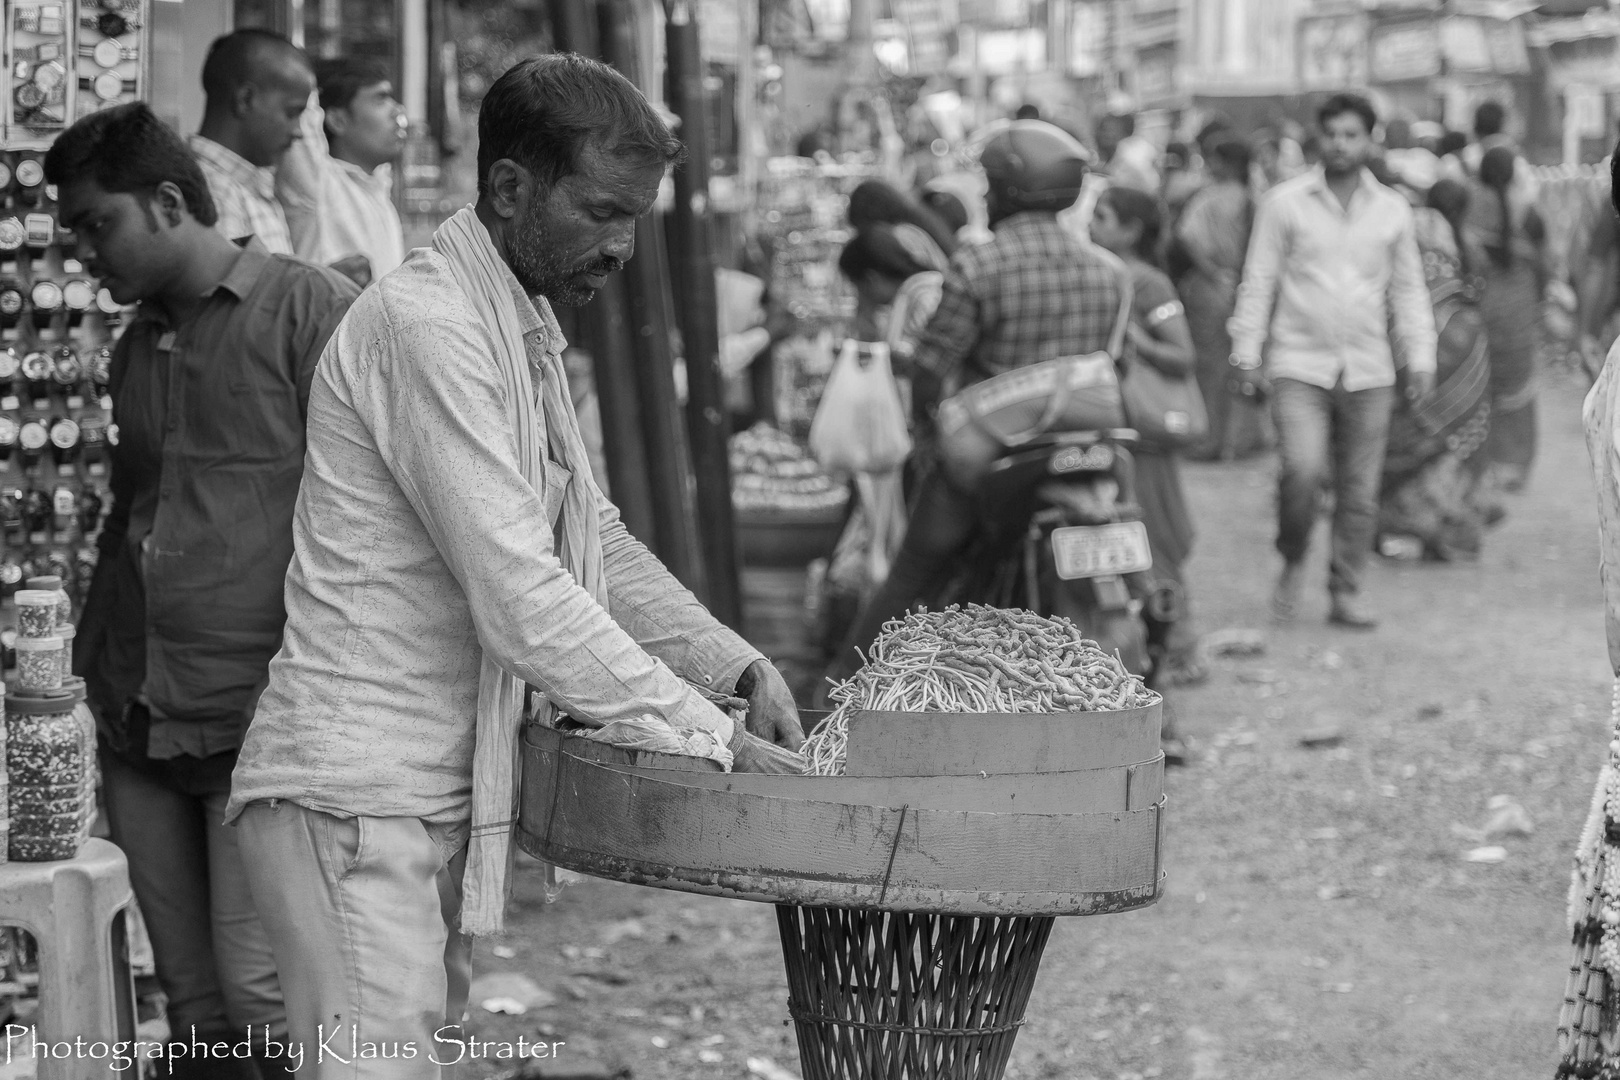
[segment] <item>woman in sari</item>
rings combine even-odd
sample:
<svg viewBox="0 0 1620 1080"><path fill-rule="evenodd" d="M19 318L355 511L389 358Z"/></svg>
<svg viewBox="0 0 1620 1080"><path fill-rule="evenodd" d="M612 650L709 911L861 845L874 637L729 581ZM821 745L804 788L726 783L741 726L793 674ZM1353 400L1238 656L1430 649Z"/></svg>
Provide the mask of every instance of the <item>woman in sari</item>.
<svg viewBox="0 0 1620 1080"><path fill-rule="evenodd" d="M1195 372L1209 418L1209 438L1188 456L1226 460L1252 453L1264 444L1263 408L1252 399L1238 396L1229 389L1231 342L1226 323L1233 313L1253 219L1253 207L1248 180L1251 154L1247 144L1233 136L1217 139L1208 150L1209 183L1191 197L1176 224L1174 250L1188 269L1178 277L1177 287L1193 337L1197 357Z"/></svg>
<svg viewBox="0 0 1620 1080"><path fill-rule="evenodd" d="M1390 555L1409 545L1420 546L1423 557L1441 562L1476 557L1485 528L1501 515L1489 497L1486 454L1482 451L1491 421L1491 375L1485 324L1478 302L1481 286L1477 275L1482 257L1468 242L1469 190L1455 180L1441 179L1428 191L1427 206L1416 209L1414 220L1438 333L1436 388L1418 407L1402 399L1391 419L1380 500L1379 549Z"/></svg>
<svg viewBox="0 0 1620 1080"><path fill-rule="evenodd" d="M1497 146L1487 151L1480 162L1478 178L1472 186L1466 229L1474 246L1487 253L1480 268L1485 281L1481 304L1488 340L1490 373L1491 429L1485 450L1502 489L1510 492L1522 489L1527 479L1536 448L1535 367L1541 302L1546 279L1542 260L1546 229L1536 209L1520 196L1515 172L1523 166L1511 146Z"/></svg>

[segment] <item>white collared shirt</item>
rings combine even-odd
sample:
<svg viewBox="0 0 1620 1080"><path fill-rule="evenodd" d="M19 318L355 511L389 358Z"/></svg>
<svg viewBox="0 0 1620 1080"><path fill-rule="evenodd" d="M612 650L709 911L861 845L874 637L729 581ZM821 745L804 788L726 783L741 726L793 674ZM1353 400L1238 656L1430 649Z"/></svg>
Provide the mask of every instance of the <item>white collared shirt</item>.
<svg viewBox="0 0 1620 1080"><path fill-rule="evenodd" d="M1414 373L1436 370L1436 329L1408 202L1364 170L1347 207L1329 189L1321 167L1274 187L1261 201L1244 268L1235 312L1229 323L1234 357L1265 357L1268 374L1332 388L1341 380L1350 391L1393 385L1396 375L1395 353L1390 340L1391 322L1403 362Z"/></svg>
<svg viewBox="0 0 1620 1080"><path fill-rule="evenodd" d="M230 149L198 133L190 137L188 145L203 171L218 214L216 229L233 240L252 235L272 254L295 254L286 216L275 196L275 177L273 169L254 165Z"/></svg>
<svg viewBox="0 0 1620 1080"><path fill-rule="evenodd" d="M324 112L313 99L302 119L303 136L286 152L276 172L275 193L284 209L296 255L323 266L358 253L370 261L373 281L401 265L405 255L403 227L392 197L393 169L386 164L369 173L359 166L332 156L323 130Z"/></svg>
<svg viewBox="0 0 1620 1080"><path fill-rule="evenodd" d="M419 247L397 271L363 291L317 363L309 398L305 467L293 523L293 554L286 581L287 623L236 768L227 820L254 799L282 798L331 814L415 818L443 827L466 821L469 811L481 661L486 655L576 718L599 725L651 716L678 728L704 728L729 739L730 722L703 693L730 694L742 672L762 655L714 617L626 530L615 507L602 498L600 528L610 604L604 610L554 554L553 527L565 476L542 495L524 479L491 335L439 251ZM548 306L531 303L508 271L530 358L539 417L543 379L559 367L539 359L565 346Z"/></svg>

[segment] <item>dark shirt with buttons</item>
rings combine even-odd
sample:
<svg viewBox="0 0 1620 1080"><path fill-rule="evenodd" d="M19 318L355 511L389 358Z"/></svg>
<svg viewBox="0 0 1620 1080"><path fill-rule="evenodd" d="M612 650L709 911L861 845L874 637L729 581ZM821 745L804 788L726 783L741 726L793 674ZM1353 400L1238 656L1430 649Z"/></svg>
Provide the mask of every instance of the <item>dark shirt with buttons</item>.
<svg viewBox="0 0 1620 1080"><path fill-rule="evenodd" d="M136 699L151 708L150 757L206 756L238 748L286 622L282 587L292 552L292 516L304 465L306 409L316 361L359 290L340 274L266 251L257 241L248 241L227 275L182 324L170 325L162 308L146 302L114 348L110 386L119 441L110 449L110 482L114 503L99 539L99 562L82 617L74 665L105 718Z"/></svg>

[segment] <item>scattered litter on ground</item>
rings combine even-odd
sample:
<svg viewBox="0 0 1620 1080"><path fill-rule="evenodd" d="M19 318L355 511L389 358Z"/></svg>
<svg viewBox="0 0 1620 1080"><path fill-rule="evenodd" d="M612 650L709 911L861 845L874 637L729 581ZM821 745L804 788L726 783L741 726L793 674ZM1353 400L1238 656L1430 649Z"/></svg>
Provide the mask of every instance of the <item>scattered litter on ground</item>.
<svg viewBox="0 0 1620 1080"><path fill-rule="evenodd" d="M1204 636L1202 646L1209 656L1242 658L1263 655L1266 650L1265 636L1261 631L1248 628L1231 627L1214 631Z"/></svg>
<svg viewBox="0 0 1620 1080"><path fill-rule="evenodd" d="M469 999L478 1003L486 1012L521 1015L532 1009L549 1007L557 1003L556 994L542 988L529 977L517 972L490 972L476 978L471 985Z"/></svg>
<svg viewBox="0 0 1620 1080"><path fill-rule="evenodd" d="M1493 864L1504 862L1507 856L1506 848L1499 846L1481 846L1469 850L1464 856L1465 861L1472 863Z"/></svg>
<svg viewBox="0 0 1620 1080"><path fill-rule="evenodd" d="M799 1080L797 1074L777 1064L769 1058L757 1057L748 1057L746 1061L746 1067L750 1075L766 1080Z"/></svg>
<svg viewBox="0 0 1620 1080"><path fill-rule="evenodd" d="M606 924L599 931L600 940L606 945L613 945L624 939L642 939L646 934L645 928L640 920L632 918Z"/></svg>
<svg viewBox="0 0 1620 1080"><path fill-rule="evenodd" d="M516 957L516 950L507 945L494 945L491 950L492 955L501 959L510 959Z"/></svg>
<svg viewBox="0 0 1620 1080"><path fill-rule="evenodd" d="M1488 807L1491 813L1483 830L1486 837L1527 837L1533 835L1534 825L1528 813L1523 806L1509 796L1498 794L1489 800Z"/></svg>
<svg viewBox="0 0 1620 1080"><path fill-rule="evenodd" d="M1341 726L1335 724L1319 726L1301 733L1298 739L1301 745L1308 748L1330 748L1339 746L1344 742L1345 734Z"/></svg>

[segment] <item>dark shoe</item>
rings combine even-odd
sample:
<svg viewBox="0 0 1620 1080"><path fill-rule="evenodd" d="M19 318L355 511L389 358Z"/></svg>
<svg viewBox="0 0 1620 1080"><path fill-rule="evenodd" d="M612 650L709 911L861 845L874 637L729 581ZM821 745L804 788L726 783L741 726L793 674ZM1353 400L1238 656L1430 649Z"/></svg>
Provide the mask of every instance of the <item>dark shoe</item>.
<svg viewBox="0 0 1620 1080"><path fill-rule="evenodd" d="M1273 619L1278 622L1291 622L1298 617L1303 597L1303 564L1289 563L1284 568L1278 580L1271 602L1271 610Z"/></svg>
<svg viewBox="0 0 1620 1080"><path fill-rule="evenodd" d="M1166 767L1185 767L1190 764L1193 756L1191 751L1182 739L1174 737L1161 739L1161 748L1164 754Z"/></svg>
<svg viewBox="0 0 1620 1080"><path fill-rule="evenodd" d="M1329 617L1330 623L1352 629L1363 630L1371 630L1377 628L1379 620L1363 602L1350 594L1338 594L1333 597Z"/></svg>

